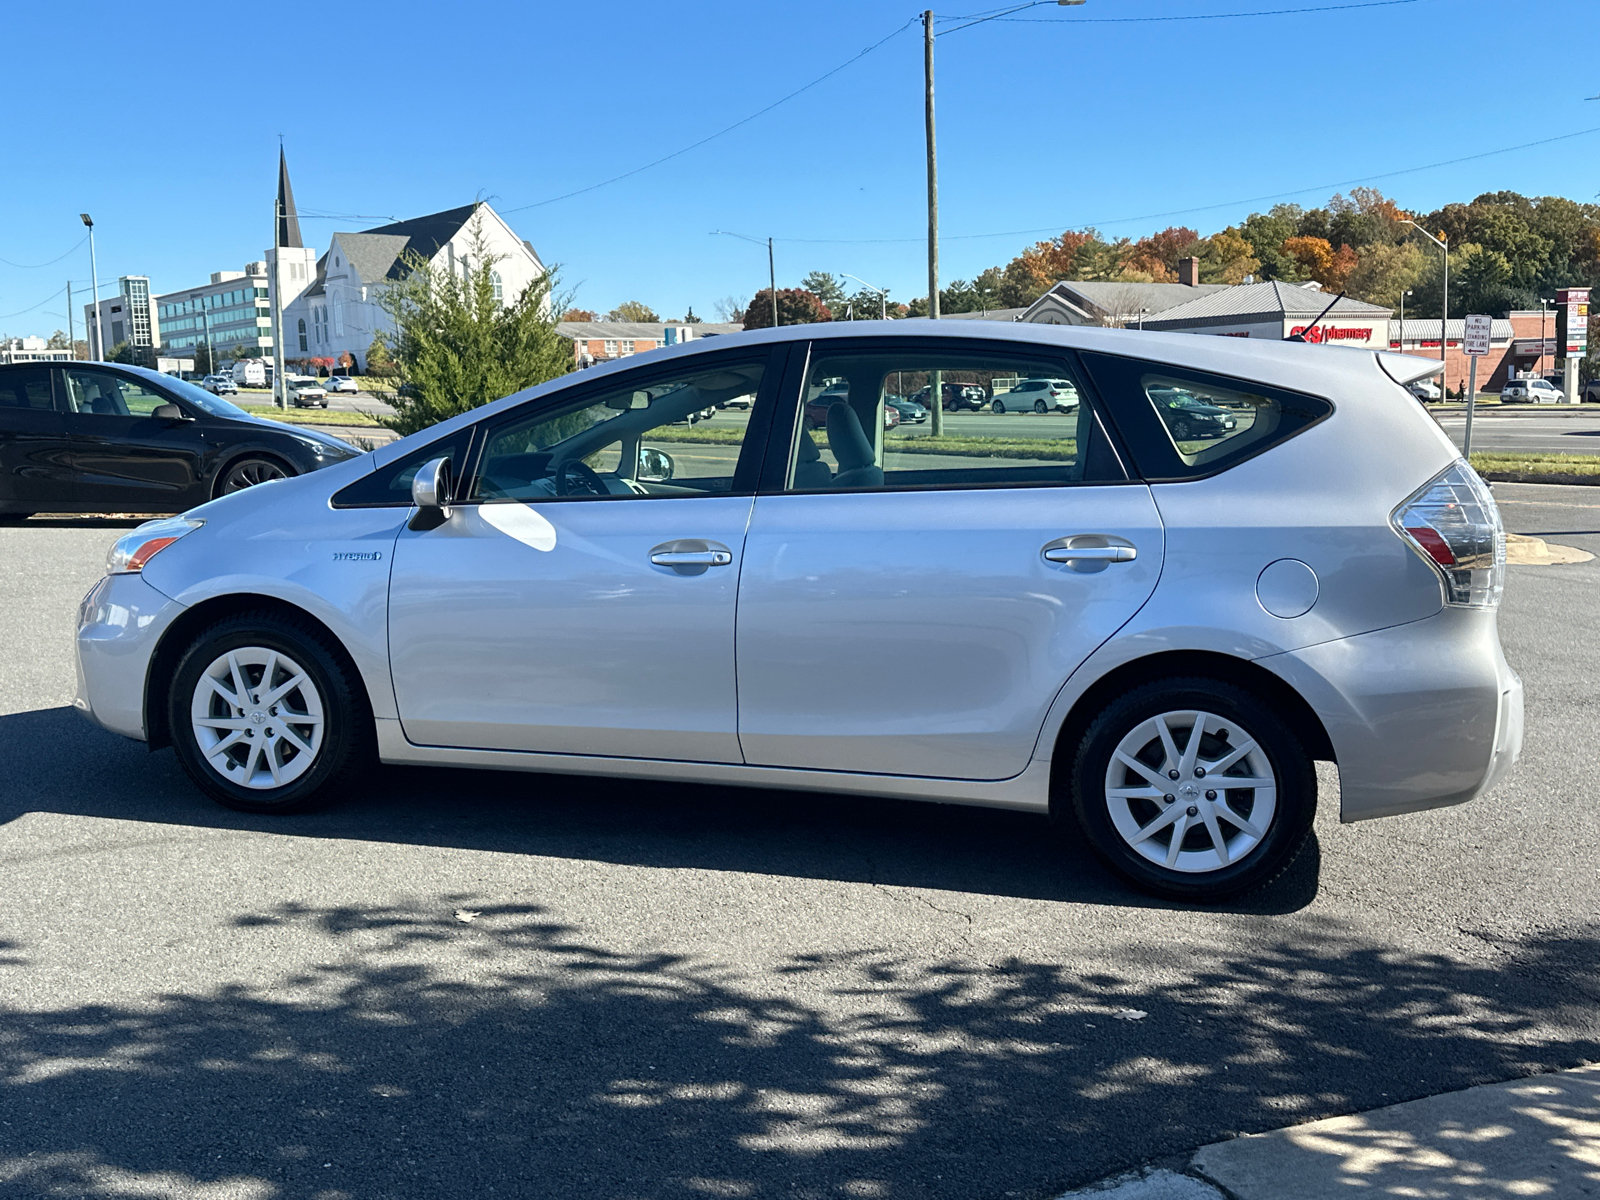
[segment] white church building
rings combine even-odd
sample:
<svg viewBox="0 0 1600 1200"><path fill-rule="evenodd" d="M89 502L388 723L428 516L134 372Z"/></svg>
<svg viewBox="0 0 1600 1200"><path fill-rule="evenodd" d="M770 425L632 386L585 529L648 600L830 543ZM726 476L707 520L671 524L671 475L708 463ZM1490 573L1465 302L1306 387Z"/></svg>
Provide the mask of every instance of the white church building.
<svg viewBox="0 0 1600 1200"><path fill-rule="evenodd" d="M286 359L324 357L339 362L346 353L359 370L366 371L368 350L377 331L394 345L395 324L380 302L385 287L406 276L411 253L428 262L433 270L464 276L478 265L475 255L490 256L497 300L509 307L547 270L536 252L487 203L479 202L363 231L334 233L327 251L311 265L314 250L301 249L297 217L291 228L280 218L283 291L283 352ZM280 195L288 215L295 211L285 169L280 176Z"/></svg>

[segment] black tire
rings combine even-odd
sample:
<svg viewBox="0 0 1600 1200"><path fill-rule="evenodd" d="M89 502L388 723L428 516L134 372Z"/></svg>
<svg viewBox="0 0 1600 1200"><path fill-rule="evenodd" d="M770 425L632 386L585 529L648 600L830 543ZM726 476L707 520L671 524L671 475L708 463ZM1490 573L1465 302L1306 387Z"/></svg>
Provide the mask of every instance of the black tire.
<svg viewBox="0 0 1600 1200"><path fill-rule="evenodd" d="M1164 898L1195 902L1215 901L1268 885L1289 867L1304 847L1315 815L1317 786L1313 761L1298 738L1275 711L1249 691L1226 681L1202 677L1182 677L1141 685L1114 699L1089 725L1073 754L1070 781L1071 806L1080 828L1096 852L1117 872L1142 889ZM1143 723L1165 713L1180 713L1193 709L1215 715L1235 727L1212 744L1225 748L1242 733L1256 743L1270 765L1277 783L1275 805L1260 839L1235 862L1209 870L1183 871L1150 861L1117 830L1106 782L1114 750ZM1223 804L1237 804L1249 818L1260 794L1252 789L1224 790ZM1213 843L1203 824L1186 831L1178 850L1203 849ZM1128 802L1147 805L1151 821L1165 810L1154 799ZM1175 793L1184 782L1203 789L1202 780L1170 780ZM1220 817L1217 827L1243 833ZM1162 846L1157 835L1148 839L1153 852ZM1184 812L1192 813L1196 805L1185 805ZM1214 800L1215 789L1203 794Z"/></svg>
<svg viewBox="0 0 1600 1200"><path fill-rule="evenodd" d="M1048 412L1048 407L1043 399L1034 401L1034 412L1040 414L1044 414Z"/></svg>
<svg viewBox="0 0 1600 1200"><path fill-rule="evenodd" d="M260 455L248 455L229 464L218 474L214 488L214 498L229 494L273 479L292 478L296 473L278 459Z"/></svg>
<svg viewBox="0 0 1600 1200"><path fill-rule="evenodd" d="M997 398L991 402L990 408L993 413L1001 415L1005 414L1007 410L1003 401Z"/></svg>
<svg viewBox="0 0 1600 1200"><path fill-rule="evenodd" d="M244 812L273 814L305 811L362 783L376 759L373 721L364 691L354 669L322 632L305 620L258 611L225 618L201 632L182 654L168 692L168 727L179 759L193 783L223 806ZM198 742L191 718L191 702L203 672L218 658L232 651L258 647L277 652L300 666L320 695L324 733L308 769L281 788L251 788L229 779L209 763Z"/></svg>

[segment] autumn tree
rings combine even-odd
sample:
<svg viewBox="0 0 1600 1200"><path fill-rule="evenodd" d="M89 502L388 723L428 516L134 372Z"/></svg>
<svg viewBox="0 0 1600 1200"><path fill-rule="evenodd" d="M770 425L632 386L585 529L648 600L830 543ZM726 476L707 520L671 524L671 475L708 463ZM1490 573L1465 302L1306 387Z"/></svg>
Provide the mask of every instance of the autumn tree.
<svg viewBox="0 0 1600 1200"><path fill-rule="evenodd" d="M607 314L607 320L619 322L652 323L659 322L660 318L656 312L641 302L630 300L618 305Z"/></svg>
<svg viewBox="0 0 1600 1200"><path fill-rule="evenodd" d="M1346 290L1347 281L1357 264L1357 255L1348 245L1342 245L1336 251L1324 237L1297 236L1286 239L1282 247L1282 254L1294 260L1299 266L1303 277L1319 282L1324 289L1334 293Z"/></svg>
<svg viewBox="0 0 1600 1200"><path fill-rule="evenodd" d="M600 319L597 313L591 310L571 308L560 314L559 320L563 322L594 322Z"/></svg>
<svg viewBox="0 0 1600 1200"><path fill-rule="evenodd" d="M831 312L818 296L804 289L778 289L777 296L778 321L782 325L827 322L833 319ZM771 289L761 289L746 307L743 317L744 329L770 328L773 324L773 294Z"/></svg>
<svg viewBox="0 0 1600 1200"><path fill-rule="evenodd" d="M1200 245L1197 256L1200 261L1200 282L1210 284L1240 285L1260 272L1261 264L1254 255L1250 244L1236 227L1231 226L1206 239Z"/></svg>
<svg viewBox="0 0 1600 1200"><path fill-rule="evenodd" d="M1346 285L1351 295L1367 302L1397 309L1402 293L1414 287L1427 266L1423 249L1408 241L1393 244L1375 243L1361 249L1356 267L1350 274Z"/></svg>

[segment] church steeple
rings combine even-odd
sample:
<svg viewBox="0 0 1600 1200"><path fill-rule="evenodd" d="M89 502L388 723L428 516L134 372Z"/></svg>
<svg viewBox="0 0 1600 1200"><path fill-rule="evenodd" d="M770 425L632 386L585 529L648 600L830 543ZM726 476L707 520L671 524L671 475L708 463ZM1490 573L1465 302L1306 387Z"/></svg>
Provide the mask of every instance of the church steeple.
<svg viewBox="0 0 1600 1200"><path fill-rule="evenodd" d="M276 234L276 245L281 247L301 248L303 244L292 189L289 178L284 151L280 145L280 164L277 199L278 200Z"/></svg>

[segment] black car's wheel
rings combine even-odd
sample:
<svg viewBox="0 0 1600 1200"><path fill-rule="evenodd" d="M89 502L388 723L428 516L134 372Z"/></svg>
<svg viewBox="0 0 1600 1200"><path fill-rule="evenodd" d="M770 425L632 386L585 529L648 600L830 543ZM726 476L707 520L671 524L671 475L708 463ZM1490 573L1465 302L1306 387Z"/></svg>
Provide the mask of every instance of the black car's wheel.
<svg viewBox="0 0 1600 1200"><path fill-rule="evenodd" d="M289 478L293 473L277 460L259 456L248 456L230 465L220 478L215 491L216 496L227 495L256 485L274 480Z"/></svg>
<svg viewBox="0 0 1600 1200"><path fill-rule="evenodd" d="M1186 420L1180 419L1173 424L1172 431L1174 439L1179 441L1194 440L1194 433L1190 423Z"/></svg>
<svg viewBox="0 0 1600 1200"><path fill-rule="evenodd" d="M1035 413L1040 414L1044 414L1048 412L1048 407L1042 399L1034 402L1033 408Z"/></svg>
<svg viewBox="0 0 1600 1200"><path fill-rule="evenodd" d="M1004 415L1007 411L1006 406L1002 400L996 398L990 405L991 411L996 414Z"/></svg>
<svg viewBox="0 0 1600 1200"><path fill-rule="evenodd" d="M1197 677L1158 681L1135 688L1111 702L1089 726L1075 752L1071 777L1072 803L1078 822L1093 847L1115 870L1145 890L1176 900L1214 901L1261 886L1278 877L1296 858L1310 833L1316 802L1316 777L1311 757L1277 712L1242 687L1220 680Z"/></svg>
<svg viewBox="0 0 1600 1200"><path fill-rule="evenodd" d="M0 525L17 525L26 521L34 514L30 513L24 513L15 512L11 513L0 513Z"/></svg>
<svg viewBox="0 0 1600 1200"><path fill-rule="evenodd" d="M374 759L372 721L361 684L342 654L311 623L270 613L247 613L225 618L199 634L181 657L168 694L168 725L182 766L197 786L225 806L249 813L297 812L357 785Z"/></svg>

